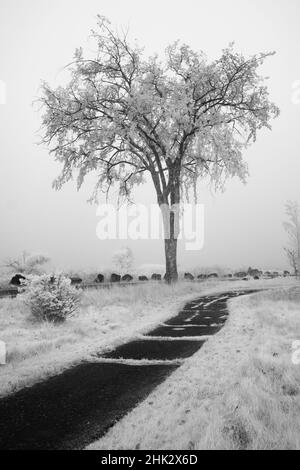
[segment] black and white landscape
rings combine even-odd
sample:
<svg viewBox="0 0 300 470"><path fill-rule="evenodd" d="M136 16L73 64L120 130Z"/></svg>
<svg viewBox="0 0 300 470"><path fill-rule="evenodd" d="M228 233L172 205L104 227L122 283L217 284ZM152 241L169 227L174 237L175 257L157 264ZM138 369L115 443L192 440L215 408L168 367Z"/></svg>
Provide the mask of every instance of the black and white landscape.
<svg viewBox="0 0 300 470"><path fill-rule="evenodd" d="M0 7L0 139L1 153L0 198L1 230L0 259L0 450L96 450L106 463L135 466L139 463L121 451L169 451L177 451L177 463L185 464L190 457L199 461L198 450L300 450L300 202L299 179L300 118L299 6L298 0L218 0L210 4L201 0L139 2L135 0L2 0Z"/></svg>

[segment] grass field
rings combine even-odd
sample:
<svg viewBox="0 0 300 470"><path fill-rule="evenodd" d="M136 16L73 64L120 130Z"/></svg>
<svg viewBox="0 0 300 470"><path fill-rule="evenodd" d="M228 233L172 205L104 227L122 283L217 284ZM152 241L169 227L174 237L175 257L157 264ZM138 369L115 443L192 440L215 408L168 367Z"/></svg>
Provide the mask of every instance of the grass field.
<svg viewBox="0 0 300 470"><path fill-rule="evenodd" d="M209 281L202 284L185 282L172 286L159 283L84 292L78 313L63 324L35 323L21 297L0 300L0 339L7 344L8 360L6 366L0 366L0 397L57 373L83 360L90 360L93 353L106 350L128 341L174 315L187 301L201 295L225 291L232 288L270 288L271 290L230 301L230 317L224 328L207 342L201 350L189 359L163 384L133 411L111 429L103 439L90 447L108 449L255 449L300 448L300 366L293 365L291 359L291 346L294 340L300 340L300 297L296 295L295 280L279 280L236 282Z"/></svg>
<svg viewBox="0 0 300 470"><path fill-rule="evenodd" d="M294 340L300 340L300 291L296 289L279 289L230 300L230 317L225 327L207 342L201 350L189 359L164 383L143 402L110 430L104 438L89 447L89 449L270 449L300 449L300 365L292 364L292 345Z"/></svg>
<svg viewBox="0 0 300 470"><path fill-rule="evenodd" d="M201 294L204 290L218 288L218 282L211 281L204 284L182 282L173 287L162 283L123 287L116 286L110 289L93 290L84 292L82 298L79 311L63 324L57 325L45 322L39 323L32 320L28 309L19 295L16 299L0 299L0 340L7 343L7 364L0 367L0 396L29 385L48 376L53 375L74 364L88 358L97 351L102 351L128 341L138 334L148 330L161 321L175 315L181 305L190 299Z"/></svg>

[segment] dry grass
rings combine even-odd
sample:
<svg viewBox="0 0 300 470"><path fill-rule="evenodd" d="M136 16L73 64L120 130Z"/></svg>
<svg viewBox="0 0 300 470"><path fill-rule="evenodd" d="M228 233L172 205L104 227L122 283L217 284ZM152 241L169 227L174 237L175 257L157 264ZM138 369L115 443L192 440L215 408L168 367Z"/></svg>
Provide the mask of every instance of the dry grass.
<svg viewBox="0 0 300 470"><path fill-rule="evenodd" d="M294 449L300 449L300 366L293 365L291 358L293 341L300 340L300 295L295 289L273 291L256 294L252 296L232 300L230 306L231 314L228 322L221 332L209 340L199 352L192 357L142 403L109 431L101 440L89 447L95 449Z"/></svg>
<svg viewBox="0 0 300 470"><path fill-rule="evenodd" d="M206 288L212 288L217 284L213 281L204 285L183 282L174 287L163 284L145 284L137 286L121 287L116 286L110 289L102 289L84 292L79 312L63 324L56 325L48 322L38 323L32 320L30 313L20 296L15 299L0 299L0 340L7 343L7 365L0 367L0 396L11 392L33 383L48 376L53 375L74 364L90 358L91 354L114 347L129 340L138 334L148 330L159 322L172 316L183 303L201 293Z"/></svg>

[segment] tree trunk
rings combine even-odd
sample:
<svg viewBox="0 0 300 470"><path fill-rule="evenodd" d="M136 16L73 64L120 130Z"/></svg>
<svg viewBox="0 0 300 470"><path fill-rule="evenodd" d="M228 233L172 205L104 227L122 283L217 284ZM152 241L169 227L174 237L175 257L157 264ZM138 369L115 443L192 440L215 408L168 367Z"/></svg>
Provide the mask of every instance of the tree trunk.
<svg viewBox="0 0 300 470"><path fill-rule="evenodd" d="M165 246L166 271L165 276L165 280L169 283L175 282L178 280L177 261L177 241L179 234L179 201L177 197L175 202L175 198L172 198L172 205L160 205L163 217L164 228Z"/></svg>
<svg viewBox="0 0 300 470"><path fill-rule="evenodd" d="M177 263L177 239L165 239L165 249L166 267L165 280L169 283L175 282L178 280Z"/></svg>
<svg viewBox="0 0 300 470"><path fill-rule="evenodd" d="M167 191L166 185L164 191L161 191L161 186L156 171L152 172L152 176L155 188L157 192L157 200L161 210L163 219L165 244L165 251L166 267L165 280L169 283L176 282L178 279L177 262L177 241L179 234L179 215L180 193L180 161L175 164L169 163L168 167L169 173L169 177L168 186L171 190Z"/></svg>

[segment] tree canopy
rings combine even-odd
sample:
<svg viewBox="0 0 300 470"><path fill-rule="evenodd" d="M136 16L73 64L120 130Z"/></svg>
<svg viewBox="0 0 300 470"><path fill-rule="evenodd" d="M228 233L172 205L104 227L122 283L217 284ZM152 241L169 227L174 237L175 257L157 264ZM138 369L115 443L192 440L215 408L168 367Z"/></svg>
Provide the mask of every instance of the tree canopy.
<svg viewBox="0 0 300 470"><path fill-rule="evenodd" d="M270 100L263 78L258 73L258 68L271 53L259 54L247 58L235 51L233 44L223 50L220 59L209 62L203 52L195 52L187 45L176 42L167 48L163 60L157 56L145 57L142 49L129 43L127 33L117 34L107 20L99 15L97 30L92 33L96 46L96 52L92 58L85 58L81 48L76 50L74 60L69 66L71 78L67 86L52 89L47 83L43 83L42 103L46 112L43 117L44 141L49 145L57 160L63 164L61 175L54 182L54 187L59 188L76 174L78 189L82 184L86 175L93 171L97 173L97 183L94 196L100 191L107 192L114 183L119 184L120 194L129 198L133 186L144 181L145 171L150 173L155 187L159 204L179 203L182 187L190 188L200 177L209 176L216 185L222 185L226 178L236 175L244 180L248 169L243 159L243 150L256 139L257 131L263 128L270 128L270 122L280 111Z"/></svg>

